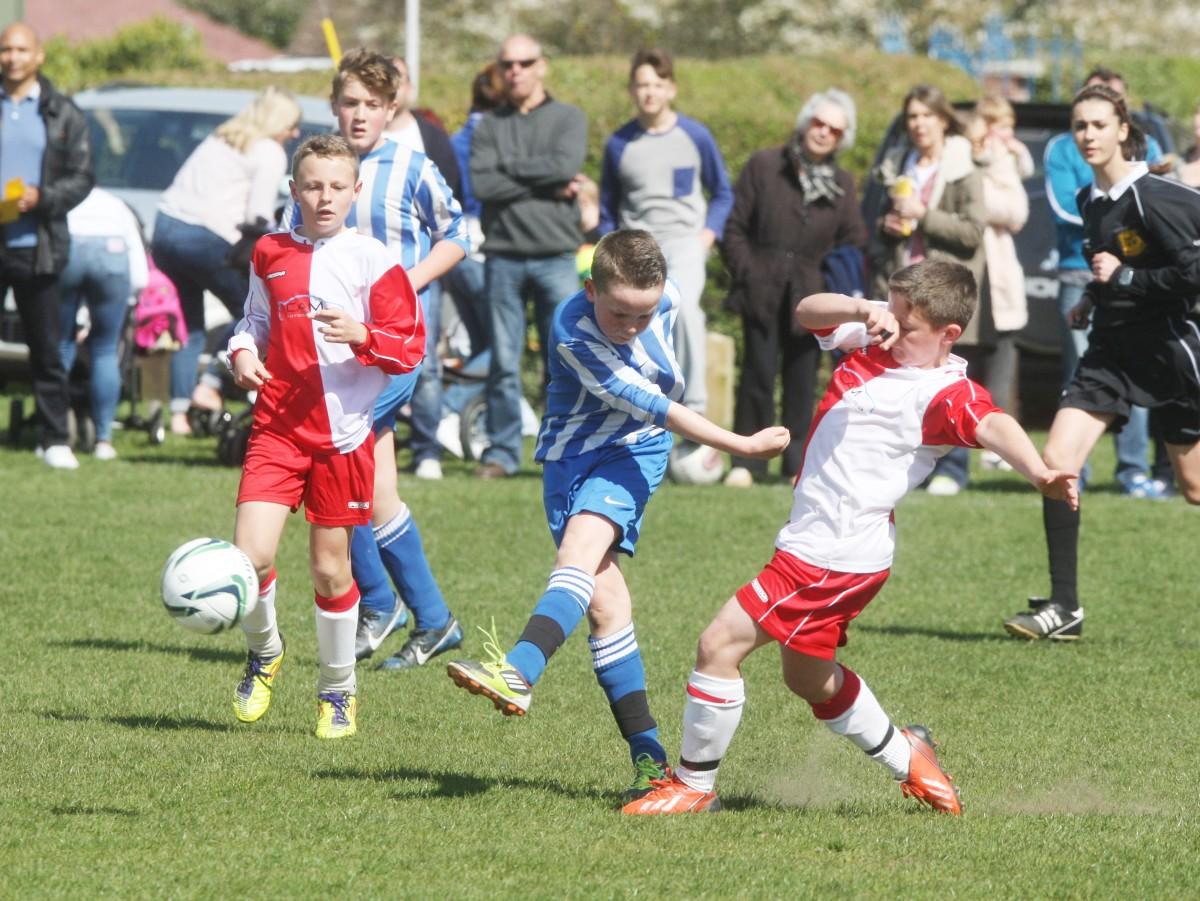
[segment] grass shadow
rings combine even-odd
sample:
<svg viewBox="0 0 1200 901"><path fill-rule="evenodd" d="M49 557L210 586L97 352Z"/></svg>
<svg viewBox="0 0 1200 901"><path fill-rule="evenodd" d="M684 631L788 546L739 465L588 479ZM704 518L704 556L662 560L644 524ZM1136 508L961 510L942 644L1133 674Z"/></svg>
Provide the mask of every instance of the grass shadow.
<svg viewBox="0 0 1200 901"><path fill-rule="evenodd" d="M50 813L57 816L88 815L101 815L131 817L142 816L140 811L114 807L103 806L73 805L60 805L49 808Z"/></svg>
<svg viewBox="0 0 1200 901"><path fill-rule="evenodd" d="M618 792L587 789L547 779L532 779L520 777L487 777L464 772L438 771L398 767L381 770L366 770L355 768L317 770L312 774L315 778L361 780L375 782L410 781L433 783L435 787L433 793L392 794L392 800L417 800L430 796L458 799L481 795L495 788L511 788L550 792L574 800L599 802L618 808L624 802ZM738 811L772 806L755 797L740 795L721 800L726 809Z"/></svg>
<svg viewBox="0 0 1200 901"><path fill-rule="evenodd" d="M101 650L120 652L147 652L188 657L194 661L219 663L237 663L245 661L245 652L226 649L159 644L140 641L100 638L50 641L49 645L74 649Z"/></svg>
<svg viewBox="0 0 1200 901"><path fill-rule="evenodd" d="M103 722L134 729L154 729L162 731L196 730L212 732L231 732L237 727L233 724L191 717L182 717L166 715L116 716L93 717L85 714L56 710L43 710L36 713L39 718L50 721L73 722Z"/></svg>
<svg viewBox="0 0 1200 901"><path fill-rule="evenodd" d="M905 637L922 637L961 642L984 642L1007 643L1015 640L998 629L994 632L957 632L931 628L895 625L891 626L880 626L855 623L855 631Z"/></svg>

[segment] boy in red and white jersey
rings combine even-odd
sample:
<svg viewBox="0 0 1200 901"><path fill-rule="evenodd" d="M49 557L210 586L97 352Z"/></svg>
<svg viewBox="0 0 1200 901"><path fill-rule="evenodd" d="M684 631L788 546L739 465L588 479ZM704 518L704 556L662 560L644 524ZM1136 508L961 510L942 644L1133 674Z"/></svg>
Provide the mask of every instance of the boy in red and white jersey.
<svg viewBox="0 0 1200 901"><path fill-rule="evenodd" d="M352 528L370 522L374 477L372 409L389 376L412 372L424 359L425 331L417 299L406 275L380 242L345 227L345 220L360 190L357 154L343 137L323 134L302 143L293 160L291 191L304 223L291 232L266 235L254 247L245 313L229 343L231 366L238 386L258 393L239 491L234 543L248 555L260 575L258 604L241 622L249 644L248 664L232 700L236 717L245 723L259 720L268 709L285 648L276 623L274 558L287 516L303 503L311 526L310 565L315 592L319 663L317 737L343 738L356 732L355 638L360 594L351 574L349 551Z"/></svg>
<svg viewBox="0 0 1200 901"><path fill-rule="evenodd" d="M817 334L824 348L849 351L834 374L810 430L788 522L778 534L774 558L722 608L700 638L695 668L688 681L680 762L673 777L622 809L629 814L681 813L720 809L714 789L717 770L740 720L745 697L740 665L751 652L773 640L781 644L785 685L810 704L816 717L883 765L901 783L902 792L946 813L961 814L957 788L942 770L927 729L919 725L896 730L863 679L835 661L836 649L846 643L846 628L887 581L894 548L894 506L930 474L938 458L955 446L985 447L999 454L1044 494L1077 505L1076 475L1048 469L1018 422L995 407L985 389L966 378L966 362L950 352L975 309L976 286L973 275L960 264L927 260L897 272L890 281L888 305L826 293L807 297L796 307L795 322Z"/></svg>

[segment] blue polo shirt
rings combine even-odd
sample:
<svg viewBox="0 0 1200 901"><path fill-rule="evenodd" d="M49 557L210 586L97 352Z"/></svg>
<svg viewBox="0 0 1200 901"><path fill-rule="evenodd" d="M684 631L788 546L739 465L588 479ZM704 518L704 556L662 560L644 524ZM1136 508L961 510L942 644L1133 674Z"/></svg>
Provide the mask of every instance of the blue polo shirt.
<svg viewBox="0 0 1200 901"><path fill-rule="evenodd" d="M32 91L21 100L13 100L0 86L0 189L13 178L19 178L28 186L39 186L47 140L45 124L39 112L40 84L35 84ZM4 227L5 243L7 247L35 247L37 243L37 222L34 213L24 213L14 222Z"/></svg>

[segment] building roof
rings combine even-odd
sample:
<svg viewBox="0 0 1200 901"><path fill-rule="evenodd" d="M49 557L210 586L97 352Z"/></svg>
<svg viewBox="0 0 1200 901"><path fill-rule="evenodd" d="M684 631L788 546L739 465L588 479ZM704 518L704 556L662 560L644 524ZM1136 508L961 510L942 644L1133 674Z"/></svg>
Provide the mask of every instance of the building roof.
<svg viewBox="0 0 1200 901"><path fill-rule="evenodd" d="M246 59L265 59L280 55L280 51L266 43L243 34L235 29L217 22L200 13L185 8L170 0L56 0L52 3L35 2L27 5L25 20L43 41L59 35L72 43L76 43L110 37L121 28L158 16L187 26L198 32L205 54L225 63Z"/></svg>

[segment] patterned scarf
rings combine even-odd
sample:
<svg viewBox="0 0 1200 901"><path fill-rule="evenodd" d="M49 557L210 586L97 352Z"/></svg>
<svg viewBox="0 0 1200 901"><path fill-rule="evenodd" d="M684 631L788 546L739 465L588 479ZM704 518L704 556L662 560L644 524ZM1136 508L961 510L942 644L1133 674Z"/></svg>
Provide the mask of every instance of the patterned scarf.
<svg viewBox="0 0 1200 901"><path fill-rule="evenodd" d="M832 156L821 162L813 162L804 153L800 135L795 135L788 147L788 156L796 171L806 206L822 199L832 205L844 194L844 190L836 181L837 168L834 164Z"/></svg>

